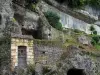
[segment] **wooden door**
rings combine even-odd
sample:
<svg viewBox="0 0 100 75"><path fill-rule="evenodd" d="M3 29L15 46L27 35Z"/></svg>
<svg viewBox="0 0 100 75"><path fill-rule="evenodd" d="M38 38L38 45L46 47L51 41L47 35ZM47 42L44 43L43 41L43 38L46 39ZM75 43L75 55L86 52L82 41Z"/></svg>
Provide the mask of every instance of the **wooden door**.
<svg viewBox="0 0 100 75"><path fill-rule="evenodd" d="M26 56L27 58L27 51L25 50L27 50L26 46L18 46L18 67L21 68L25 68L27 65Z"/></svg>

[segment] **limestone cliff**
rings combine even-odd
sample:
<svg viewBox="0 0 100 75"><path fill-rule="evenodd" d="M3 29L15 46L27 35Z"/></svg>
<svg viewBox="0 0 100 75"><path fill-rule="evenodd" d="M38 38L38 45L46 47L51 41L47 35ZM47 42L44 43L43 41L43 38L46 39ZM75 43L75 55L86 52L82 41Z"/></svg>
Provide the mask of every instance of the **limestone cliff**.
<svg viewBox="0 0 100 75"><path fill-rule="evenodd" d="M44 61L46 62L42 62L42 66L46 66L45 65L49 67L50 71L44 75L67 75L66 71L67 72L70 69L74 67L74 68L81 69L85 71L87 75L99 75L100 73L100 60L99 51L95 50L97 49L91 44L92 36L93 35L88 35L92 32L89 30L92 24L97 32L98 36L100 35L100 23L99 25L100 10L93 9L93 8L89 6L85 6L85 9L74 9L74 10L69 8L65 5L61 5L55 1L53 0L41 0L36 4L33 2L32 6L30 2L29 3L25 2L28 0L1 0L0 3L0 37L2 38L6 36L10 36L7 38L10 38L15 35L19 35L19 37L25 35L26 35L29 37L33 37L33 39L37 39L38 40L33 40L34 42L33 48L34 48L35 55L34 55L36 62L36 69L38 65L37 64L41 63L41 60L38 59L42 57L42 56L48 58ZM47 11L51 11L55 13L60 16L60 21L62 25L62 30L59 30L53 27L48 20L45 15L45 14L43 13ZM6 44L4 43L0 43L1 47L0 46L1 53L0 51L1 55L3 52L6 59L8 55L6 54L9 53L10 55L10 49L6 49L5 50L6 46L10 48L10 44L12 44L8 41L6 41ZM0 68L4 70L3 72L8 68L7 63L3 69L1 66L4 63L0 63ZM38 71L35 72L39 72L35 75L43 75ZM100 40L96 40L96 43L97 41L100 45ZM0 42L2 42L2 40L0 40ZM1 60L3 57L0 58ZM4 60L1 61L4 62ZM45 45L44 43L45 41Z"/></svg>

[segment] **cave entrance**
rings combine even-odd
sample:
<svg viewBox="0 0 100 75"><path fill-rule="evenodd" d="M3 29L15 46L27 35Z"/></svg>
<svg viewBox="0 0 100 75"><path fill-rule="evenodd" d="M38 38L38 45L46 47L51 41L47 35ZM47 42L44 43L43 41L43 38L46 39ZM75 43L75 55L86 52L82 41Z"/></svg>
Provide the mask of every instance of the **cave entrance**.
<svg viewBox="0 0 100 75"><path fill-rule="evenodd" d="M73 68L71 69L69 69L67 73L67 75L86 75L83 69L79 69Z"/></svg>
<svg viewBox="0 0 100 75"><path fill-rule="evenodd" d="M39 31L37 30L31 30L30 28L30 30L22 28L21 31L22 29L22 35L32 35L34 37L32 38L39 39L40 39L38 33L39 35Z"/></svg>

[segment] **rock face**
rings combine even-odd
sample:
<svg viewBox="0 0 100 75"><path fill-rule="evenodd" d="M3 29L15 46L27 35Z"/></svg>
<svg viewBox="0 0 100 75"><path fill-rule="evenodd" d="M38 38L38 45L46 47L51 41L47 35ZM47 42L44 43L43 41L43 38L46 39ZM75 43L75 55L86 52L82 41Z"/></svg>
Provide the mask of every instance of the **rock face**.
<svg viewBox="0 0 100 75"><path fill-rule="evenodd" d="M13 16L14 13L13 12L11 4L12 6L12 0L1 0L0 3L0 36L2 36L3 32L3 31L5 28L6 27L13 24L11 24L11 23Z"/></svg>
<svg viewBox="0 0 100 75"><path fill-rule="evenodd" d="M84 35L82 35L78 37L78 42L85 45L91 45L91 40L87 37Z"/></svg>
<svg viewBox="0 0 100 75"><path fill-rule="evenodd" d="M90 33L89 29L91 25L86 22L83 21L78 19L77 18L63 12L62 12L55 8L43 2L44 3L41 3L40 11L42 12L38 13L34 12L33 12L29 10L24 8L25 6L25 0L14 0L19 2L15 3L17 2L13 3L12 0L1 0L0 3L0 38L4 33L2 32L9 30L9 27L13 28L12 29L11 33L22 35L32 35L33 37L36 36L38 32L37 33L38 29L40 31L39 34L40 36L42 33L43 38L46 39L52 40L57 39L61 39L63 38L58 38L63 36L62 32L55 29L50 26L46 19L43 15L43 13L41 14L39 13L43 12L47 11L49 10L57 13L60 17L61 18L60 21L63 25L63 27L68 28L74 29L78 29L85 32L89 34ZM36 62L38 62L38 57L42 57L43 55L42 62L40 63L47 64L45 63L52 64L56 63L56 61L60 60L59 63L62 66L57 66L56 70L58 74L56 75L66 75L66 72L70 69L74 67L75 68L79 69L83 69L86 73L88 75L100 75L100 65L99 60L100 62L100 56L92 56L90 55L78 48L73 46L69 47L66 52L64 52L63 56L59 59L62 53L62 49L61 48L57 46L57 48L53 43L53 46L43 45L45 44L39 45L40 44L36 44L33 46L36 54L35 53L36 58ZM90 44L90 41L84 36L80 36L78 39L79 42L83 44ZM87 10L91 8L86 7L88 8L84 10L86 10L87 11L98 19L100 12L98 13L91 11L93 10ZM100 27L96 25L94 25L94 26L97 31L99 35L100 33ZM43 20L42 21L42 23L38 23L40 22L39 19ZM81 13L85 13L86 14L85 12L81 12ZM93 59L96 58L98 59ZM39 28L40 26L40 30ZM62 43L61 41L60 43Z"/></svg>
<svg viewBox="0 0 100 75"><path fill-rule="evenodd" d="M54 45L55 44L49 43L50 44L52 45L48 45L48 42L46 45L43 45L43 41L42 44L40 44L34 43L34 48L35 58L35 62L38 63L38 62L42 64L43 65L54 65L56 62L60 57L62 53L62 51L63 49L58 46L61 44L58 43Z"/></svg>
<svg viewBox="0 0 100 75"><path fill-rule="evenodd" d="M57 70L59 73L59 74L66 75L68 75L65 73L69 72L67 71L74 68L79 69L83 69L85 71L86 75L99 75L100 69L99 71L99 67L98 69L96 63L97 63L92 57L92 56L88 54L83 51L82 51L76 47L72 46L71 46L67 49L68 51L62 55L64 56L65 54L65 57L63 61L61 58L60 62L61 60L60 65L62 66L59 66ZM99 64L98 66L100 66Z"/></svg>
<svg viewBox="0 0 100 75"><path fill-rule="evenodd" d="M10 60L9 62L10 56L10 42L9 44L10 40L9 37L10 39L10 35L7 35L10 33L11 29L10 29L12 25L13 14L12 5L12 0L0 0L0 41L2 39L3 42L1 42L0 47L0 56L1 54L0 59L0 73L1 75L4 74L6 75L11 73L9 72L10 68ZM3 41L8 40L5 42Z"/></svg>
<svg viewBox="0 0 100 75"><path fill-rule="evenodd" d="M92 24L90 24L79 19L78 20L76 15L76 17L74 17L66 13L62 12L55 8L51 6L44 2L41 3L42 10L43 12L50 11L57 13L60 17L61 18L60 21L62 23L63 27L67 28L76 29L83 31L89 34L90 34L90 30L89 29L91 25ZM100 14L96 15L93 13L94 12L96 12L96 10L94 10L91 8L92 9L87 11L87 9L89 9L87 6L86 11L87 12L89 12L90 14L88 15L91 15L92 17L92 15L96 17L100 16L98 15ZM97 31L99 35L100 33L100 27L96 25L94 25L94 26ZM90 12L91 10L92 11L91 14ZM83 12L83 14L84 14L84 13ZM97 19L98 19L98 18L97 17ZM84 11L84 12L85 12L85 11Z"/></svg>
<svg viewBox="0 0 100 75"><path fill-rule="evenodd" d="M25 9L25 1L14 1L13 4L14 14L14 18L19 26L19 29L20 33L18 34L23 35L33 35L32 31L33 33L36 29L37 31L38 26L38 22L39 16L37 13L30 11L32 10Z"/></svg>

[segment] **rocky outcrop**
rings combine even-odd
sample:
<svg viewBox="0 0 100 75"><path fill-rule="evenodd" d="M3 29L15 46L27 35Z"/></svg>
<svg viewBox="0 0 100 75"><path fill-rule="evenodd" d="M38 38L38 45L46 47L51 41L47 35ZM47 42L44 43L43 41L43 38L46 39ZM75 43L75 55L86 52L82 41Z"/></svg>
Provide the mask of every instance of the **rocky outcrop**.
<svg viewBox="0 0 100 75"><path fill-rule="evenodd" d="M6 27L10 25L12 25L12 21L11 23L13 16L12 3L11 1L13 0L1 0L0 3L0 38L2 36L5 28Z"/></svg>
<svg viewBox="0 0 100 75"><path fill-rule="evenodd" d="M38 24L39 16L36 12L31 11L31 10L26 8L25 5L26 4L25 0L23 1L18 1L16 0L12 2L13 4L14 16L14 20L17 21L13 23L15 23L14 27L15 25L14 29L15 27L18 32L14 33L16 34L25 35L30 35L28 36L32 35L34 38L36 36L37 37Z"/></svg>
<svg viewBox="0 0 100 75"><path fill-rule="evenodd" d="M52 6L56 8L65 13L67 13L67 14L72 16L76 18L86 22L89 23L94 23L97 19L95 17L91 17L90 15L85 14L81 12L75 11L71 9L66 6L60 4L53 0L43 0Z"/></svg>
<svg viewBox="0 0 100 75"><path fill-rule="evenodd" d="M72 15L68 14L68 12L64 12L60 10L57 8L53 7L53 6L48 4L45 2L41 2L41 7L43 12L50 11L57 13L60 17L60 21L62 24L64 28L79 29L77 30L83 31L88 34L90 34L91 33L89 29L90 29L91 24L90 23L89 25L89 20L91 20L91 19L87 20L88 22L87 22ZM100 27L97 25L93 24L95 28L98 33L99 35L100 33ZM88 18L84 18L85 20ZM81 16L79 15L78 15L76 16ZM72 10L71 12L73 12ZM55 5L56 5L56 4L55 3ZM60 6L60 8L61 8L61 7ZM62 9L63 9L63 8L62 7ZM75 14L74 13L74 15L75 15ZM93 21L92 20L92 22L93 22Z"/></svg>
<svg viewBox="0 0 100 75"><path fill-rule="evenodd" d="M40 9L41 7L41 3L37 6L40 7L38 9L38 13L40 16L39 24L39 28L40 34L43 39L53 40L57 40L58 39L63 40L63 36L64 36L63 32L56 29L51 26L48 21L44 15L42 11L42 9Z"/></svg>
<svg viewBox="0 0 100 75"><path fill-rule="evenodd" d="M61 58L61 60L59 60L59 64L57 65L57 69L56 70L58 75L62 75L60 74L65 75L67 75L67 73L70 69L77 68L75 69L85 70L83 71L87 74L85 75L99 75L100 70L99 67L100 66L99 63L100 65L99 61L96 61L99 59L93 59L96 58L100 58L96 56L91 53L83 51L78 48L74 46L69 46L66 51L66 53L65 51Z"/></svg>
<svg viewBox="0 0 100 75"><path fill-rule="evenodd" d="M90 38L89 38L84 35L82 35L77 38L78 42L84 45L91 45L91 41Z"/></svg>

